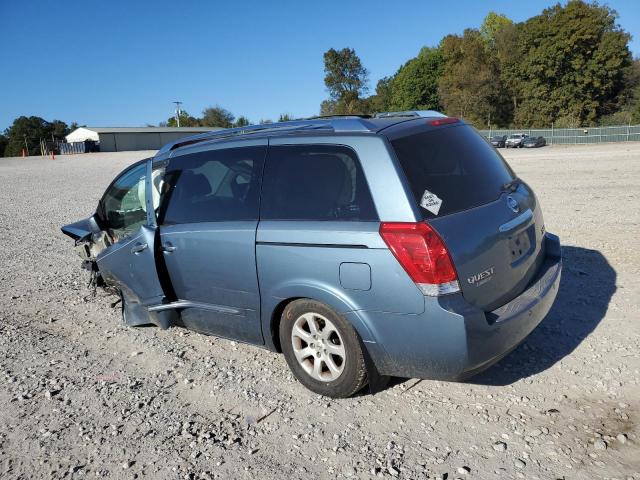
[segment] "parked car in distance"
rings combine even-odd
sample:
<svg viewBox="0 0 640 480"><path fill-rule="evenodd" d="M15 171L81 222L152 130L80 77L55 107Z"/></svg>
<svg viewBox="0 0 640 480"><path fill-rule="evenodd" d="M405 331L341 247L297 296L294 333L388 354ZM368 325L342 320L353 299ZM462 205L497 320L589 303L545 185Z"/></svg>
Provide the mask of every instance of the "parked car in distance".
<svg viewBox="0 0 640 480"><path fill-rule="evenodd" d="M521 148L522 146L522 142L526 137L527 139L528 135L523 133L515 133L517 134L512 134L506 139L505 146L507 148Z"/></svg>
<svg viewBox="0 0 640 480"><path fill-rule="evenodd" d="M495 136L491 137L490 142L494 147L499 148L504 148L506 143L507 137L506 135L498 135L500 136Z"/></svg>
<svg viewBox="0 0 640 480"><path fill-rule="evenodd" d="M541 147L546 145L546 141L544 137L543 136L540 136L536 137L528 137L524 139L522 143L522 147L527 148L534 148Z"/></svg>
<svg viewBox="0 0 640 480"><path fill-rule="evenodd" d="M549 312L558 290L562 266L559 237L546 232L540 204L531 188L515 174L496 150L465 122L433 112L400 112L380 118L356 117L314 119L222 130L179 140L164 147L153 157L133 164L112 180L91 217L62 227L97 280L121 294L123 322L131 326L153 324L162 328L180 327L265 347L283 354L295 377L310 390L331 397L349 397L368 384L380 386L390 376L461 380L488 367L516 348Z"/></svg>

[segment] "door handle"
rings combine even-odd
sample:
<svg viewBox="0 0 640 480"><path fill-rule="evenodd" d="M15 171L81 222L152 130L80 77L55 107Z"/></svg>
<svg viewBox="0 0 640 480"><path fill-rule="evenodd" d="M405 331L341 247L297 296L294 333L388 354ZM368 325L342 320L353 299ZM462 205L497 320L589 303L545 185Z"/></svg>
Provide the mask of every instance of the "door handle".
<svg viewBox="0 0 640 480"><path fill-rule="evenodd" d="M177 247L167 244L163 245L162 244L161 250L166 253L170 253L176 250Z"/></svg>
<svg viewBox="0 0 640 480"><path fill-rule="evenodd" d="M141 252L148 248L148 244L144 243L144 244L137 243L134 247L131 248L131 253L132 253L136 254Z"/></svg>

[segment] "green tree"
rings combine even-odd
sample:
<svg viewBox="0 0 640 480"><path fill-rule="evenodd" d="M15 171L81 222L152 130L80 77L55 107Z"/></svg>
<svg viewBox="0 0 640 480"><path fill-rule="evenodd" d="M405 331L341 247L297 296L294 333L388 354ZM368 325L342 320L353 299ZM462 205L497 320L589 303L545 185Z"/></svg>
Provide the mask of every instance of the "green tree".
<svg viewBox="0 0 640 480"><path fill-rule="evenodd" d="M291 115L287 113L282 113L284 114L280 114L278 121L279 122L286 122L294 120L294 119Z"/></svg>
<svg viewBox="0 0 640 480"><path fill-rule="evenodd" d="M527 20L519 29L518 38L519 59L515 72L518 79L518 87L520 100L515 113L516 124L534 127L549 125L553 122L558 122L584 125L594 123L599 117L615 110L618 97L624 85L624 76L631 60L628 44L630 36L616 24L617 13L608 7L585 3L581 0L571 0L564 6L558 4Z"/></svg>
<svg viewBox="0 0 640 480"><path fill-rule="evenodd" d="M329 99L322 101L320 107L320 116L329 116L334 115L338 112L336 112L337 108L337 101Z"/></svg>
<svg viewBox="0 0 640 480"><path fill-rule="evenodd" d="M390 101L388 106L389 110L418 110L440 109L441 105L438 89L439 81L443 71L443 57L439 48L432 48L424 47L416 58L410 60L401 67L390 83Z"/></svg>
<svg viewBox="0 0 640 480"><path fill-rule="evenodd" d="M195 127L200 126L200 120L192 116L186 111L180 111L180 127ZM159 125L162 126L173 127L177 127L177 120L175 116L173 116L166 121L164 125Z"/></svg>
<svg viewBox="0 0 640 480"><path fill-rule="evenodd" d="M242 127L250 125L250 123L251 123L247 117L243 116L239 116L236 120L234 124L234 127Z"/></svg>
<svg viewBox="0 0 640 480"><path fill-rule="evenodd" d="M66 136L71 131L65 122L58 120L54 120L49 123L49 127L50 131L49 140L53 134L53 137L57 139L61 139Z"/></svg>
<svg viewBox="0 0 640 480"><path fill-rule="evenodd" d="M618 100L621 108L624 108L636 101L640 101L640 58L634 60L626 71L623 80L624 87L622 89Z"/></svg>
<svg viewBox="0 0 640 480"><path fill-rule="evenodd" d="M342 114L361 113L366 104L361 97L367 90L368 72L361 62L354 49L346 48L339 50L331 49L324 53L324 65L325 77L324 81L331 99L326 103L321 104L321 114Z"/></svg>
<svg viewBox="0 0 640 480"><path fill-rule="evenodd" d="M486 53L483 40L478 30L466 29L463 36L449 35L443 39L440 46L444 63L443 71L439 83L439 92L441 101L447 113L454 116L459 116L479 127L485 127L495 113L495 104L496 96L500 93L498 73L490 56Z"/></svg>
<svg viewBox="0 0 640 480"><path fill-rule="evenodd" d="M321 102L320 111L320 116L345 115L351 115L368 114L372 112L370 98L352 98L346 97L337 101L329 99Z"/></svg>
<svg viewBox="0 0 640 480"><path fill-rule="evenodd" d="M501 29L497 30L494 34L493 49L489 54L499 72L501 105L499 105L496 117L502 120L501 125L508 126L512 124L514 113L517 108L521 94L521 79L519 75L519 64L521 60L521 56L518 47L518 37L520 30L520 24L512 24L504 24Z"/></svg>
<svg viewBox="0 0 640 480"><path fill-rule="evenodd" d="M354 49L344 48L338 51L332 48L324 53L324 61L325 77L324 81L331 98L335 100L339 100L348 97L352 99L360 97L367 89L368 72L362 64Z"/></svg>
<svg viewBox="0 0 640 480"><path fill-rule="evenodd" d="M485 49L490 53L496 47L496 38L503 29L514 24L507 16L490 11L485 18L480 28L480 34L485 45Z"/></svg>
<svg viewBox="0 0 640 480"><path fill-rule="evenodd" d="M49 142L53 139L60 140L70 132L65 122L57 120L49 122L39 117L33 116L30 117L22 116L14 120L13 124L5 132L7 142L4 151L4 156L19 156L25 147L25 141L30 155L40 155L40 140Z"/></svg>
<svg viewBox="0 0 640 480"><path fill-rule="evenodd" d="M228 128L232 127L235 118L233 114L227 110L218 105L214 107L209 107L204 110L202 118L200 121L201 125L204 126Z"/></svg>
<svg viewBox="0 0 640 480"><path fill-rule="evenodd" d="M631 109L631 122L638 123L640 123L640 92L637 92L638 94L636 99Z"/></svg>
<svg viewBox="0 0 640 480"><path fill-rule="evenodd" d="M488 121L493 125L504 127L510 126L513 122L514 111L518 103L518 93L519 77L515 70L520 60L517 47L517 40L518 26L510 19L504 15L491 11L486 16L479 30L487 55L486 59L490 64L496 83L488 115Z"/></svg>
<svg viewBox="0 0 640 480"><path fill-rule="evenodd" d="M622 110L630 113L630 117L629 122L640 123L640 59L635 59L625 75L625 87L621 93L620 100L619 100Z"/></svg>
<svg viewBox="0 0 640 480"><path fill-rule="evenodd" d="M368 104L367 113L384 112L390 110L392 91L392 85L393 77L384 77L378 81L376 85L375 94L367 98Z"/></svg>
<svg viewBox="0 0 640 480"><path fill-rule="evenodd" d="M8 142L8 140L6 136L2 134L0 134L0 157L2 157L4 156L4 152Z"/></svg>
<svg viewBox="0 0 640 480"><path fill-rule="evenodd" d="M640 123L640 59L635 59L626 70L623 79L623 87L618 97L615 112L601 117L599 123L602 125L618 125L632 123Z"/></svg>
<svg viewBox="0 0 640 480"><path fill-rule="evenodd" d="M613 126L626 125L630 123L635 122L633 112L629 109L630 110L625 109L613 113L609 115L604 116L600 118L598 124L601 126Z"/></svg>
<svg viewBox="0 0 640 480"><path fill-rule="evenodd" d="M627 95L625 95L626 101L624 108L624 110L629 112L631 117L629 121L638 124L640 123L640 60L635 60L633 64L633 70L630 75L631 79L629 87L632 91Z"/></svg>

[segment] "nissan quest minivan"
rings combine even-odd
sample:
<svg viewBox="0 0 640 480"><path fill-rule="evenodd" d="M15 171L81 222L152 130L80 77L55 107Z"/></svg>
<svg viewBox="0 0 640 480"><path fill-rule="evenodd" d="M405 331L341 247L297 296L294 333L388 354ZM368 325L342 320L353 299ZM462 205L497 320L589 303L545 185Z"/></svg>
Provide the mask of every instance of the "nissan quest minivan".
<svg viewBox="0 0 640 480"><path fill-rule="evenodd" d="M545 231L540 204L530 187L516 176L497 151L466 122L434 112L398 112L369 117L330 117L216 131L183 139L163 147L155 156L128 167L109 185L92 217L63 227L62 231L76 240L76 248L98 281L121 294L123 321L128 325L178 326L263 347L282 353L296 378L310 390L331 397L349 397L376 379L394 376L452 380L464 379L490 366L515 348L546 316L557 294L562 269L559 238Z"/></svg>

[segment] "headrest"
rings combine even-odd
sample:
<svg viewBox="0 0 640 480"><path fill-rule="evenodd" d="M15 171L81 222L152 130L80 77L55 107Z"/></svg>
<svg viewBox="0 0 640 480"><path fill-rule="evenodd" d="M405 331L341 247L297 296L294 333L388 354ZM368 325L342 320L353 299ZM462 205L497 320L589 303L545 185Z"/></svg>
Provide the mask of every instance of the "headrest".
<svg viewBox="0 0 640 480"><path fill-rule="evenodd" d="M196 174L189 170L184 170L179 181L184 187L187 187L185 192L189 197L200 196L205 196L211 193L211 186L206 176L200 173Z"/></svg>

